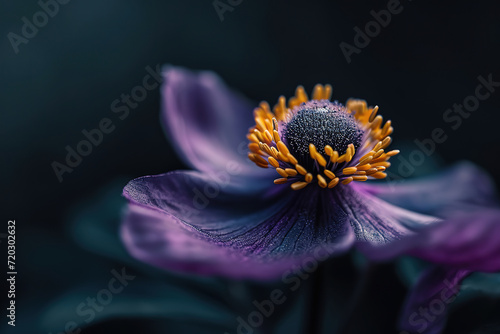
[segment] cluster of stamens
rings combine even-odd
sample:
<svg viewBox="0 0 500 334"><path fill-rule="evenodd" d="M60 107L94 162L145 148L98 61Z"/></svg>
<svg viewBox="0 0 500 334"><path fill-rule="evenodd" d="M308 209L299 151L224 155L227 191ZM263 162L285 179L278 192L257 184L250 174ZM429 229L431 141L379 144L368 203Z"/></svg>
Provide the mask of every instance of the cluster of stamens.
<svg viewBox="0 0 500 334"><path fill-rule="evenodd" d="M391 157L399 153L399 150L385 151L392 141L390 135L393 131L390 120L383 124L383 117L377 114L378 106L371 108L362 100L348 100L345 107L337 103L330 102L332 87L328 85L315 85L310 102L302 86L297 87L295 94L288 102L282 95L272 110L267 102L263 102L254 110L255 126L250 129L247 137L250 141L248 158L261 168L275 168L280 177L274 180L275 184L291 183L291 188L295 190L302 189L315 180L321 188L333 188L340 184L346 185L354 181L366 181L370 179L383 179L388 175L384 172L391 165L388 161ZM343 122L348 125L345 130L363 136L341 138L357 138L341 150L338 143L332 142L322 147L316 147L313 143L309 143L307 157L299 151L292 153L287 142L287 126L298 114L311 112L310 108L321 111L335 122ZM321 143L326 141L323 135ZM318 118L315 114L314 122Z"/></svg>

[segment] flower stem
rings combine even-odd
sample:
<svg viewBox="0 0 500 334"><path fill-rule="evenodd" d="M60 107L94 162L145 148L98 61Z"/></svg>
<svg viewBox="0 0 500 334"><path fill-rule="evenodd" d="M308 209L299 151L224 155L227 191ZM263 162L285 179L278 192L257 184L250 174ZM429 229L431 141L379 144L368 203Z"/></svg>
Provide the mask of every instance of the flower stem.
<svg viewBox="0 0 500 334"><path fill-rule="evenodd" d="M344 317L344 321L340 324L339 329L336 333L343 334L347 334L352 332L356 313L361 306L363 298L367 292L370 281L371 276L374 270L373 266L367 265L360 274L360 277L356 284L354 292L346 309Z"/></svg>
<svg viewBox="0 0 500 334"><path fill-rule="evenodd" d="M308 296L308 308L307 317L305 323L305 333L313 334L317 334L321 333L322 324L323 302L322 297L321 299L322 293L324 280L324 276L323 271L324 271L323 264L320 264L317 269L312 275L312 279L311 290Z"/></svg>

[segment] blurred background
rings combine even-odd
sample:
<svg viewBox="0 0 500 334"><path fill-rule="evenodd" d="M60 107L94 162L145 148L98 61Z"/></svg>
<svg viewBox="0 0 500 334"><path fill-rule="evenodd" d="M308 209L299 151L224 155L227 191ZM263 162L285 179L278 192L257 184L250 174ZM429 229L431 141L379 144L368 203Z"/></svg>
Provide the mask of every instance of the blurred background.
<svg viewBox="0 0 500 334"><path fill-rule="evenodd" d="M236 315L226 310L234 298L245 295L252 300L263 288L257 284L185 277L161 272L135 262L126 254L116 234L122 207L121 189L131 178L185 168L165 138L159 122L159 89L153 89L122 119L112 109L112 102L142 83L144 76L159 65L168 64L215 71L230 85L255 101L266 100L274 103L280 94L290 96L299 83L309 92L316 83L332 83L335 99L343 102L351 97L363 98L373 105L379 105L383 116L392 120L395 128L393 148L405 147L404 158L416 148L414 141L430 138L434 128L443 128L449 137L428 160L435 165L447 165L463 159L470 160L486 169L499 185L500 142L498 131L500 116L500 86L454 129L443 118L446 110L474 95L481 76L500 83L500 5L490 1L437 2L418 0L402 0L388 23L360 46L355 28L365 31L366 24L375 20L372 11L388 10L389 1L211 1L140 1L136 0L80 1L1 1L1 66L0 114L2 202L2 224L15 218L17 239L17 327L5 326L5 315L0 326L5 333L70 333L75 328L64 326L73 320L84 333L160 333L226 331L236 332ZM82 131L96 129L103 118L109 118L115 127L71 172L63 174L61 183L53 169L54 161L64 163L67 154L66 146L75 147L84 137ZM74 313L79 304L106 287L114 273L123 269L138 277L102 311L95 311L95 319ZM380 320L382 333L393 327L398 308L388 304L404 299L405 287L393 277L380 280L391 283L391 292L381 302L394 317ZM278 319L283 327L295 311ZM197 319L219 319L212 327ZM347 274L353 269L341 259ZM378 323L374 314L371 324Z"/></svg>

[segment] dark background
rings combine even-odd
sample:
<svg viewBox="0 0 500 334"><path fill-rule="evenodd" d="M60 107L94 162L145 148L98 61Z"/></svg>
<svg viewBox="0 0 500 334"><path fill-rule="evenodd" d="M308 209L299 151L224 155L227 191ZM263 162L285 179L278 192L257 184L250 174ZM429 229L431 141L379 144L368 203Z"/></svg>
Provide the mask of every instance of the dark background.
<svg viewBox="0 0 500 334"><path fill-rule="evenodd" d="M494 93L454 132L442 119L444 111L474 92L479 76L493 75L493 80L500 81L500 6L492 1L456 1L447 3L421 0L401 1L404 11L394 16L387 27L347 63L338 44L342 42L353 44L355 26L362 28L372 19L369 11L387 9L387 1L244 1L226 13L222 22L211 1L141 1L135 0L83 1L73 0L59 8L59 12L26 44L21 44L16 55L7 37L8 32L20 33L24 16L30 19L40 8L36 1L2 1L0 27L3 36L0 44L2 59L0 102L1 167L3 220L17 219L19 266L27 272L52 272L47 279L20 274L18 285L21 297L34 303L48 302L25 291L41 291L54 297L61 292L52 286L60 286L62 291L71 285L66 273L56 274L70 265L75 276L91 279L93 274L79 272L90 257L67 238L68 216L73 208L117 177L121 177L120 186L131 178L185 167L176 156L164 136L159 121L159 90L148 92L148 97L121 122L111 111L111 102L141 83L146 72L145 67L168 63L195 69L210 69L222 76L228 84L256 101L267 100L274 103L279 95L291 95L298 84L304 85L309 92L316 83L332 83L335 98L342 102L351 97L365 98L370 104L378 104L385 118L392 119L395 130L393 147L418 139L429 138L433 129L440 126L447 130L448 140L437 148L440 163L447 164L464 159L471 160L487 170L500 182L497 166L500 162L499 120L500 90ZM110 117L117 127L60 183L51 168L52 161L64 162L67 144L73 147L83 138L81 131L95 128L103 117ZM48 245L57 246L50 256L40 251ZM122 324L105 324L106 330L124 328ZM87 332L98 332L100 328L92 327Z"/></svg>

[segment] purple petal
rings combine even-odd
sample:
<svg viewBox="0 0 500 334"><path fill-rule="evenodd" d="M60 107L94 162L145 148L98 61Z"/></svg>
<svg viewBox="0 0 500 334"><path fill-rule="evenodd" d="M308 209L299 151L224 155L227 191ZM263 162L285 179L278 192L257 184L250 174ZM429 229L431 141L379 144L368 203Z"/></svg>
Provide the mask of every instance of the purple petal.
<svg viewBox="0 0 500 334"><path fill-rule="evenodd" d="M210 274L219 274L240 277L264 278L279 276L284 270L308 257L314 256L314 251L323 250L331 254L343 252L353 244L355 238L377 244L392 241L410 233L424 225L433 222L435 218L413 213L393 206L373 196L357 191L353 186L340 187L333 191L310 186L296 193L287 187L272 186L270 191L248 188L245 193L230 183L216 183L210 176L194 172L173 172L168 174L144 177L131 181L124 190L124 196L128 198L131 204L122 228L122 235L129 252L141 260L160 267Z"/></svg>
<svg viewBox="0 0 500 334"><path fill-rule="evenodd" d="M274 194L263 192L258 193L250 191L246 194L234 190L231 184L225 185L214 183L209 176L193 172L173 172L166 174L140 178L130 182L124 190L124 194L131 203L122 227L122 237L129 252L142 261L164 268L200 273L263 279L278 277L293 265L301 265L302 261L310 259L317 261L323 260L332 255L344 252L354 243L354 237L345 213L325 203L326 199L303 192L293 192L288 187L282 188L273 185L273 189L284 189Z"/></svg>
<svg viewBox="0 0 500 334"><path fill-rule="evenodd" d="M445 217L457 212L466 212L479 206L498 206L498 200L493 181L485 171L470 162L461 162L438 174L429 177L401 182L389 179L388 184L372 184L364 186L366 190L380 198L393 204L414 211L441 217Z"/></svg>
<svg viewBox="0 0 500 334"><path fill-rule="evenodd" d="M370 258L377 260L383 260L390 259L402 254L409 254L432 262L444 264L458 268L463 268L475 271L495 272L500 270L500 210L491 210L478 211L452 218L423 230L419 234L407 237L390 245L371 247L362 246Z"/></svg>
<svg viewBox="0 0 500 334"><path fill-rule="evenodd" d="M453 302L460 289L459 284L470 272L466 270L447 269L442 267L435 266L430 268L422 275L406 301L404 309L400 319L400 329L407 331L406 333L436 334L441 333L446 321L449 304Z"/></svg>
<svg viewBox="0 0 500 334"><path fill-rule="evenodd" d="M348 214L352 226L355 232L357 241L366 242L374 245L390 243L405 236L411 235L425 226L433 224L439 221L437 218L430 216L409 211L386 202L376 197L365 191L363 186L353 185L345 187L340 187L331 195L335 197L335 201L331 204L338 206Z"/></svg>
<svg viewBox="0 0 500 334"><path fill-rule="evenodd" d="M210 173L236 169L248 176L264 174L264 170L257 168L247 157L247 149L248 141L246 137L249 127L253 125L252 113L254 106L247 100L229 89L215 73L206 71L197 73L178 67L166 67L163 72L164 82L162 89L162 110L161 117L164 128L174 147L189 165L198 170Z"/></svg>

